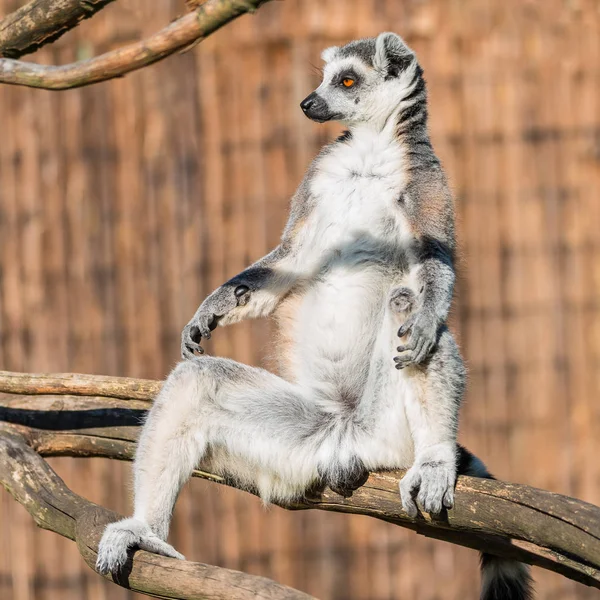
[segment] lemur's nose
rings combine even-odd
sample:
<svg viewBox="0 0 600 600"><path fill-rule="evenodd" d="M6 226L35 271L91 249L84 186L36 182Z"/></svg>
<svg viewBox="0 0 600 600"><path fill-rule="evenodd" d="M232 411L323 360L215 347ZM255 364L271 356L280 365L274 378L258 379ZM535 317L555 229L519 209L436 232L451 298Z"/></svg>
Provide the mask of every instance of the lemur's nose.
<svg viewBox="0 0 600 600"><path fill-rule="evenodd" d="M316 92L313 92L301 102L300 106L303 111L305 112L309 110L314 104L317 97L317 96Z"/></svg>

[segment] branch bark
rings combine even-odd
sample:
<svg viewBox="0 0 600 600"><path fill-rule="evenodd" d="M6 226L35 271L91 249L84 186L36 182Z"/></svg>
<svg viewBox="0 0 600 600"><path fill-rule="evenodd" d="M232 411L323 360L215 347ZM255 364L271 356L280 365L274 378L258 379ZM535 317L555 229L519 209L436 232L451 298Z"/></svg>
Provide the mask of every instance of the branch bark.
<svg viewBox="0 0 600 600"><path fill-rule="evenodd" d="M120 517L116 514L92 503L72 492L44 460L27 445L25 438L17 434L5 431L0 434L0 480L13 497L25 507L40 527L48 529L76 542L80 553L87 564L94 570L98 544L106 524ZM107 576L123 587L161 598L211 600L314 600L313 597L265 578L227 569L199 563L185 562L163 557L139 550L118 579Z"/></svg>
<svg viewBox="0 0 600 600"><path fill-rule="evenodd" d="M93 58L61 66L47 66L4 58L0 60L0 83L4 83L53 90L62 90L80 87L122 76L133 71L157 62L195 42L200 41L221 27L243 14L253 12L269 0L209 0L193 11L178 19L149 38Z"/></svg>
<svg viewBox="0 0 600 600"><path fill-rule="evenodd" d="M15 59L38 50L44 45L55 41L68 31L76 26L83 20L91 17L114 0L32 0L0 21L0 56Z"/></svg>
<svg viewBox="0 0 600 600"><path fill-rule="evenodd" d="M526 486L462 476L458 478L455 508L438 518L423 514L412 520L402 509L398 493L398 482L403 472L372 473L367 483L349 498L343 498L328 489L313 493L302 502L283 508L294 509L316 509L367 515L411 529L422 535L515 559L558 572L567 577L600 589L600 508L575 499ZM99 456L124 460L133 459L140 418L151 405L150 401L160 384L119 378L98 377L98 386L94 388L95 376L64 375L55 376L0 373L0 392L11 392L0 397L0 432L22 436L33 450L44 456ZM196 470L194 476L225 484L219 476ZM132 395L125 398L108 397L113 389L120 396L128 395L127 389L132 389ZM50 389L55 395L46 395Z"/></svg>

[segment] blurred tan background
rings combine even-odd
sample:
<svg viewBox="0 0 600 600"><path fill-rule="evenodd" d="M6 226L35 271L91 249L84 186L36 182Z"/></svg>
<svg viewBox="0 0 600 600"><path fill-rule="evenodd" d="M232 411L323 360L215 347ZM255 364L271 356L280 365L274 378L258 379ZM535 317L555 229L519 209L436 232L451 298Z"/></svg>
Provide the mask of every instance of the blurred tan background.
<svg viewBox="0 0 600 600"><path fill-rule="evenodd" d="M320 126L305 119L297 105L317 84L322 48L389 29L401 33L419 54L430 85L432 138L456 192L462 263L453 323L470 368L470 384L462 416L461 438L502 479L527 483L600 504L600 13L600 3L590 0L285 0L271 3L222 30L192 50L122 79L60 93L0 87L0 369L27 371L69 371L163 378L179 356L179 333L205 294L276 245L286 214L288 200L315 151L339 130L335 125ZM477 553L421 538L397 527L364 518L321 513L293 514L263 507L251 496L195 480L188 485L177 506L172 541L190 558L268 576L327 600L455 600L478 597ZM25 511L4 492L0 493L0 598L10 600L123 600L134 595L102 580L85 566L72 543L35 527ZM150 34L185 11L184 0L120 0L29 60L60 64L100 53ZM71 487L93 500L123 513L129 510L130 465L96 459L57 459L50 461ZM269 354L270 324L258 322L217 331L208 351L259 365ZM597 598L598 593L553 574L535 570L540 600ZM0 16L14 10L21 2L0 0Z"/></svg>

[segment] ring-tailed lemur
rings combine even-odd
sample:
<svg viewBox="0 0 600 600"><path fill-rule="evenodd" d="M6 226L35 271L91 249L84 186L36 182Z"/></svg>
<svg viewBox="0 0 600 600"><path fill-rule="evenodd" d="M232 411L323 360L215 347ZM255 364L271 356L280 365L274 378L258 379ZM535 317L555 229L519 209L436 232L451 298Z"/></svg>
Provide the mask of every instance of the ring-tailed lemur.
<svg viewBox="0 0 600 600"><path fill-rule="evenodd" d="M257 491L264 500L287 501L301 496L319 480L345 495L363 483L370 469L408 468L399 486L404 510L417 518L417 500L425 511L435 513L453 507L456 470L488 478L484 465L456 444L459 405L464 391L465 369L454 339L445 324L453 295L455 238L453 199L428 135L426 88L421 69L412 50L395 34L385 33L374 39L361 40L324 50L325 69L322 84L300 104L305 115L315 121L339 120L349 129L316 157L292 200L290 217L279 247L214 291L202 304L182 333L182 354L185 359L171 372L150 412L141 435L135 462L135 516L108 526L100 544L97 567L102 572L115 571L126 562L128 548L135 547L182 559L166 541L172 512L180 488L199 463ZM196 356L201 338L209 338L214 327L273 314L279 319L282 376L222 358ZM483 555L483 599L523 600L531 595L528 570L519 563Z"/></svg>

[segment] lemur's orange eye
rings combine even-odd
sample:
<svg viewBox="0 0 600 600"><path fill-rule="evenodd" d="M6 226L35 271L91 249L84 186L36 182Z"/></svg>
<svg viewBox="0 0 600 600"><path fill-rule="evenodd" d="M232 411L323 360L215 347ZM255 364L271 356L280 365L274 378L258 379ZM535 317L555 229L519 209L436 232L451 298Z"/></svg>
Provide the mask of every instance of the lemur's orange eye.
<svg viewBox="0 0 600 600"><path fill-rule="evenodd" d="M344 87L348 88L352 87L355 83L355 80L351 78L345 78L342 81L342 85L343 83Z"/></svg>

